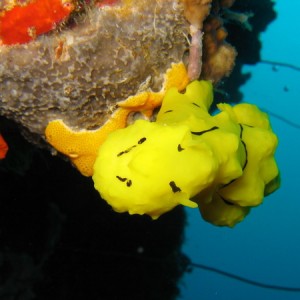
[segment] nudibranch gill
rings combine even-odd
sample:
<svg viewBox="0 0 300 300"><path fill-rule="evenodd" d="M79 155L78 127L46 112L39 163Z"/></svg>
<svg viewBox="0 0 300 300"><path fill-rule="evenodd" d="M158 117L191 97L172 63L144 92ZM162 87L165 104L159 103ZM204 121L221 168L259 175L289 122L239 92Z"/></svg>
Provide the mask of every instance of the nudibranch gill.
<svg viewBox="0 0 300 300"><path fill-rule="evenodd" d="M274 153L277 146L277 137L272 131L267 115L258 109L255 105L239 104L233 107L228 104L219 104L220 113L210 116L209 109L213 100L213 87L209 81L194 81L187 85L185 92L179 92L177 88L170 88L164 98L155 122L139 120L125 128L117 130L109 134L101 146L94 167L93 179L95 187L116 212L127 212L131 214L147 214L155 219L180 204L191 207L198 207L204 219L216 225L231 227L244 219L251 207L259 205L263 200L264 195L272 192L279 187L279 172L274 157Z"/></svg>

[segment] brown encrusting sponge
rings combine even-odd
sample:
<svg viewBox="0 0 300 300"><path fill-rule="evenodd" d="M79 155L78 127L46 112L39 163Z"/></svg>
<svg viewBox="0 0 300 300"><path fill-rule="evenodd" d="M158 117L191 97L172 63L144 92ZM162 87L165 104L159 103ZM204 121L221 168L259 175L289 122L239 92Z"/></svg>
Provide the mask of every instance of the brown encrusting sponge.
<svg viewBox="0 0 300 300"><path fill-rule="evenodd" d="M62 1L62 6L71 5L73 13L59 25L54 18L58 29L42 34L43 25L35 20L36 28L30 27L31 40L27 42L5 44L4 33L0 36L0 115L12 119L27 129L27 135L34 143L40 143L36 137L47 138L52 146L63 153L70 152L69 158L79 157L72 150L79 145L69 145L67 150L57 148L56 145L61 145L60 136L64 136L57 128L49 125L61 123L61 128L67 128L71 134L81 131L98 130L102 139L113 129L124 127L131 112L138 112L149 118L154 109L160 106L165 91L173 85L182 91L189 81L200 77L215 83L231 72L236 54L234 48L225 43L226 33L217 14L228 8L230 4L215 0L168 0L146 1L119 0L121 1L100 1L82 5L83 1L71 2ZM0 23L6 21L10 11L8 4L1 9ZM32 2L28 1L18 13L23 14ZM49 4L53 0L38 0L36 5L40 5L45 1ZM98 149L102 141L99 140L94 148ZM13 9L18 9L14 3ZM50 128L55 128L52 134ZM68 140L62 142L68 145Z"/></svg>
<svg viewBox="0 0 300 300"><path fill-rule="evenodd" d="M56 119L61 119L74 129L85 129L96 128L102 125L116 108L116 103L140 92L148 90L161 91L166 71L171 67L171 63L177 63L182 61L183 55L187 48L187 42L185 37L188 33L189 25L183 14L183 6L177 1L171 0L143 1L123 1L115 5L89 8L86 15L78 18L76 26L48 36L41 36L29 43L10 46L0 45L0 83L0 114L17 121L34 133L44 136L44 130L49 122Z"/></svg>

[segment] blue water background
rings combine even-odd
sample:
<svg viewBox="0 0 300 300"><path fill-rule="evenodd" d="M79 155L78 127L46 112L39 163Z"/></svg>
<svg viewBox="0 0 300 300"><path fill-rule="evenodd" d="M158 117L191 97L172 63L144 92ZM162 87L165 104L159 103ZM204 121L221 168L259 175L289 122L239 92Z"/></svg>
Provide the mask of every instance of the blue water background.
<svg viewBox="0 0 300 300"><path fill-rule="evenodd" d="M262 109L271 113L270 118L273 129L279 138L279 144L276 155L281 174L282 182L280 189L273 194L267 197L262 205L252 210L249 216L241 223L232 229L215 227L202 220L197 209L187 209L188 217L188 225L186 229L186 241L182 249L192 261L204 264L264 283L285 286L300 287L300 137L300 72L286 67L260 63L254 66L244 66L243 73L251 72L252 77L242 89L244 96L243 101L256 104ZM207 300L234 300L273 299L296 300L300 299L300 293L271 290L253 286L210 272L200 269L194 269L192 273L186 275L181 282L182 295L179 299L188 300L202 299ZM300 8L300 0L278 0L276 4L277 18L261 36L263 47L261 54L262 60L282 62L300 67L300 45L299 34L300 26L298 21ZM277 115L297 124L298 128L291 125L276 117Z"/></svg>

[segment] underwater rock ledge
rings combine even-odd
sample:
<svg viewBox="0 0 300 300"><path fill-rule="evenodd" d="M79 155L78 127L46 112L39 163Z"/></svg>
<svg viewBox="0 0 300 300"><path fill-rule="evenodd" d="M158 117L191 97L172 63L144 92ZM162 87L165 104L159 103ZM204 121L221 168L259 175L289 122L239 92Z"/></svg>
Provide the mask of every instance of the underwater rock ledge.
<svg viewBox="0 0 300 300"><path fill-rule="evenodd" d="M203 61L204 71L201 78L216 82L229 74L234 65L236 54L234 48L225 42L226 34L222 21L217 16L222 10L231 6L233 2L202 0L198 2L187 0L159 0L154 2L143 0L135 2L128 0L110 1L106 6L102 0L95 6L91 5L85 8L85 12L78 14L69 22L50 33L37 36L29 43L10 45L5 45L0 36L0 115L15 121L23 127L27 138L32 142L41 145L41 140L45 138L44 132L47 124L53 120L60 119L74 130L99 128L111 117L117 108L117 103L143 91L158 92L162 90L167 71L175 64L182 63L186 65L189 46L190 24L186 15L187 8L198 6L196 14L199 18L200 29L211 8L214 8L213 16L207 23L212 25L203 27L205 34L203 49L208 52ZM207 49L213 49L212 53Z"/></svg>
<svg viewBox="0 0 300 300"><path fill-rule="evenodd" d="M30 43L11 46L0 46L1 63L0 68L0 114L15 120L34 133L42 135L48 122L54 119L63 119L65 123L76 129L89 129L101 126L112 112L116 103L140 91L150 88L154 91L159 91L162 86L165 72L173 62L180 62L187 47L187 42L184 37L188 35L189 25L183 14L183 8L177 0L151 1L139 1L132 12L126 3L116 7L94 8L89 12L84 20L79 22L75 28L64 31L58 35L42 36Z"/></svg>

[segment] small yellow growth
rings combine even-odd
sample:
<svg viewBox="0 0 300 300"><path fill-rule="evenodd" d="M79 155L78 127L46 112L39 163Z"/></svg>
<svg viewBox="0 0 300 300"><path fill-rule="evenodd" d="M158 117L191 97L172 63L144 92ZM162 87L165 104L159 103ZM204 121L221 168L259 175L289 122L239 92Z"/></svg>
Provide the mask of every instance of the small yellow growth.
<svg viewBox="0 0 300 300"><path fill-rule="evenodd" d="M126 128L118 130L110 134L100 148L94 167L93 179L95 187L116 212L127 212L131 214L147 214L155 219L180 204L192 207L199 207L202 217L208 222L221 226L233 226L244 219L252 207L262 203L264 195L272 192L279 187L279 174L274 155L277 144L277 138L271 129L267 115L260 111L255 105L239 104L233 107L227 104L219 104L220 112L212 117L208 111L213 100L212 84L206 81L194 81L186 87L185 93L179 93L176 88L168 89L155 122L139 120Z"/></svg>
<svg viewBox="0 0 300 300"><path fill-rule="evenodd" d="M172 87L174 87L179 91L183 90L187 85L189 81L186 69L183 63L176 64L172 64L171 68L167 70L164 80L163 86L161 91L155 93L150 90L148 91L144 91L136 95L131 96L124 101L118 102L118 106L124 108L130 109L134 111L146 112L146 113L150 111L152 113L153 109L160 106L163 98L167 90L168 90Z"/></svg>
<svg viewBox="0 0 300 300"><path fill-rule="evenodd" d="M162 90L156 93L150 91L142 92L136 95L130 97L126 100L118 103L118 108L104 125L98 129L94 130L85 130L75 131L70 128L61 120L54 120L49 123L45 131L45 135L48 142L58 151L69 157L69 158L81 173L84 176L93 176L93 167L97 154L99 148L109 134L117 129L126 127L128 115L133 111L139 111L148 117L152 115L153 110L157 107L161 105L162 100L166 90L172 86L179 90L184 89L188 83L187 73L183 63L179 63L177 64L172 64L171 68L167 70Z"/></svg>

